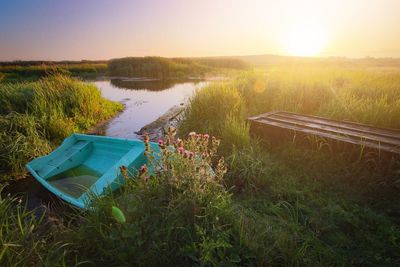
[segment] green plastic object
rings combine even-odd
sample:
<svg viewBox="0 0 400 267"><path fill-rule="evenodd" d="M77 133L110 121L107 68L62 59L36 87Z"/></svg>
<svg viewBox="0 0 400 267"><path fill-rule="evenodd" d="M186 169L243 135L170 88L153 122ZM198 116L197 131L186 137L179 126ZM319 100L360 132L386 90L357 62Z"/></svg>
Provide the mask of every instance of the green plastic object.
<svg viewBox="0 0 400 267"><path fill-rule="evenodd" d="M126 222L126 219L124 214L118 207L114 206L112 206L112 214L115 220L120 223L122 224Z"/></svg>
<svg viewBox="0 0 400 267"><path fill-rule="evenodd" d="M31 174L46 188L51 192L63 200L79 208L86 208L90 207L90 203L93 199L106 193L108 189L115 190L122 186L125 182L125 179L121 173L120 167L125 166L130 170L134 169L138 170L143 164L148 164L146 156L144 155L145 147L144 142L138 139L126 139L103 136L77 134L73 134L65 139L61 145L49 155L37 158L28 163L26 167ZM158 144L151 142L150 146L153 151L159 151Z"/></svg>

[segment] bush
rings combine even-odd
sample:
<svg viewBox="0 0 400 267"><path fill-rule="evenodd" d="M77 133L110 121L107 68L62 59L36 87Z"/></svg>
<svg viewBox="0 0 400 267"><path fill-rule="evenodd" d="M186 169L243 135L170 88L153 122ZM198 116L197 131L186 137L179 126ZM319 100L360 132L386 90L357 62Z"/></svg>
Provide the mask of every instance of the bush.
<svg viewBox="0 0 400 267"><path fill-rule="evenodd" d="M211 85L197 92L191 100L190 105L186 111L184 121L180 128L183 133L187 133L193 130L201 132L209 132L212 134L220 137L226 121L228 117L244 119L245 112L245 108L243 100L241 96L235 88L223 83Z"/></svg>
<svg viewBox="0 0 400 267"><path fill-rule="evenodd" d="M96 123L111 116L122 109L122 105L103 99L100 92L94 85L83 82L61 74L54 74L36 82L6 83L0 83L0 130L1 170L3 178L10 177L10 173L14 176L24 176L23 166L32 158L48 153L52 147L74 132L84 131Z"/></svg>
<svg viewBox="0 0 400 267"><path fill-rule="evenodd" d="M130 266L134 265L151 266L163 265L170 266L204 265L211 266L232 265L246 263L246 258L238 238L238 234L232 226L235 216L232 206L230 195L222 185L224 175L226 171L223 159L217 159L212 172L211 167L219 141L206 135L192 134L187 141L177 140L173 149L167 146L171 141L170 137L160 144L161 151L160 158L162 163L154 163L142 168L136 177L132 177L126 172L127 184L119 193L106 196L98 201L96 208L85 217L85 223L75 232L71 232L69 241L75 244L78 258L89 260L92 264L111 264L115 266ZM112 214L112 207L118 207L124 215L125 220L119 220ZM151 163L155 152L147 151ZM152 175L146 170L162 170Z"/></svg>
<svg viewBox="0 0 400 267"><path fill-rule="evenodd" d="M0 176L4 176L6 180L8 175L16 177L25 175L25 164L32 159L50 152L51 146L48 140L44 137L43 128L38 123L35 117L30 115L14 113L4 116L0 116L0 170L1 168Z"/></svg>

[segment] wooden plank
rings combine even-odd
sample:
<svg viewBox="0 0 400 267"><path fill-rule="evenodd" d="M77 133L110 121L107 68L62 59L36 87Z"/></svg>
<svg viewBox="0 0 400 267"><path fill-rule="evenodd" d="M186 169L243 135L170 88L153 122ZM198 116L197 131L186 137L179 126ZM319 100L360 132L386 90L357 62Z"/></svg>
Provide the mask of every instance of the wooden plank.
<svg viewBox="0 0 400 267"><path fill-rule="evenodd" d="M363 131L352 130L346 129L342 129L335 126L331 126L327 124L321 124L310 122L301 122L301 121L289 118L279 118L281 117L274 114L269 117L260 119L261 120L275 120L294 124L305 127L310 128L320 129L320 130L334 133L343 135L350 136L362 139L368 139L372 141L390 144L395 145L399 145L400 139L393 137L380 136L371 131L370 133Z"/></svg>
<svg viewBox="0 0 400 267"><path fill-rule="evenodd" d="M387 128L376 127L364 124L352 122L344 121L340 121L327 119L315 116L304 115L300 115L295 113L285 112L274 112L270 114L274 114L280 116L288 116L299 119L299 120L319 122L320 124L334 125L341 128L351 129L360 131L369 132L373 131L375 133L384 136L392 137L395 136L400 139L400 130Z"/></svg>
<svg viewBox="0 0 400 267"><path fill-rule="evenodd" d="M310 135L317 136L338 141L390 152L393 153L400 153L400 131L395 129L386 129L363 124L348 122L343 122L312 116L303 115L289 112L271 112L248 118L251 122L263 127L263 125L270 126L286 130L304 133L306 135Z"/></svg>

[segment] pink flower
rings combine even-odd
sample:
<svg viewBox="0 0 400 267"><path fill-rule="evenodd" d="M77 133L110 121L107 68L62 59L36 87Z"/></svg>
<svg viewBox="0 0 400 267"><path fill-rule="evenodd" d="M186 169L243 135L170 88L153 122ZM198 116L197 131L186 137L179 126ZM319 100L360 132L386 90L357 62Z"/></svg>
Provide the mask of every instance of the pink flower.
<svg viewBox="0 0 400 267"><path fill-rule="evenodd" d="M191 158L191 161L194 157L194 152L189 151L188 156L190 160Z"/></svg>
<svg viewBox="0 0 400 267"><path fill-rule="evenodd" d="M159 141L158 139L158 146L162 149L166 148L165 147L164 141L160 139Z"/></svg>
<svg viewBox="0 0 400 267"><path fill-rule="evenodd" d="M204 134L203 137L204 139L208 140L210 136L208 134Z"/></svg>
<svg viewBox="0 0 400 267"><path fill-rule="evenodd" d="M141 166L139 170L140 174L142 174L147 173L148 169L146 164L145 164Z"/></svg>
<svg viewBox="0 0 400 267"><path fill-rule="evenodd" d="M182 140L178 138L176 141L176 143L178 147L182 147L183 149L183 141Z"/></svg>
<svg viewBox="0 0 400 267"><path fill-rule="evenodd" d="M179 147L178 150L179 154L181 154L181 156L184 152L185 151L183 147Z"/></svg>

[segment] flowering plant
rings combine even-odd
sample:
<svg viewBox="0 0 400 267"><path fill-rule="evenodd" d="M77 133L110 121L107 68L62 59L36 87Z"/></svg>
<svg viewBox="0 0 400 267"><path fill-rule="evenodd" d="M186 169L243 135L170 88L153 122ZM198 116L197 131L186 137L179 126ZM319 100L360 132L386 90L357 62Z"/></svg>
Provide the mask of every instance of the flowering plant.
<svg viewBox="0 0 400 267"><path fill-rule="evenodd" d="M191 132L186 140L176 138L176 129L173 127L169 127L167 134L163 139L158 140L158 145L159 151L152 150L149 141L148 135L144 135L145 151L147 158L148 165L143 165L139 171L140 176L143 180L147 181L151 175L149 169L167 178L172 181L177 181L181 179L196 179L200 181L221 181L227 170L225 166L224 158L216 159L216 154L220 141L214 137L210 137L210 135Z"/></svg>

